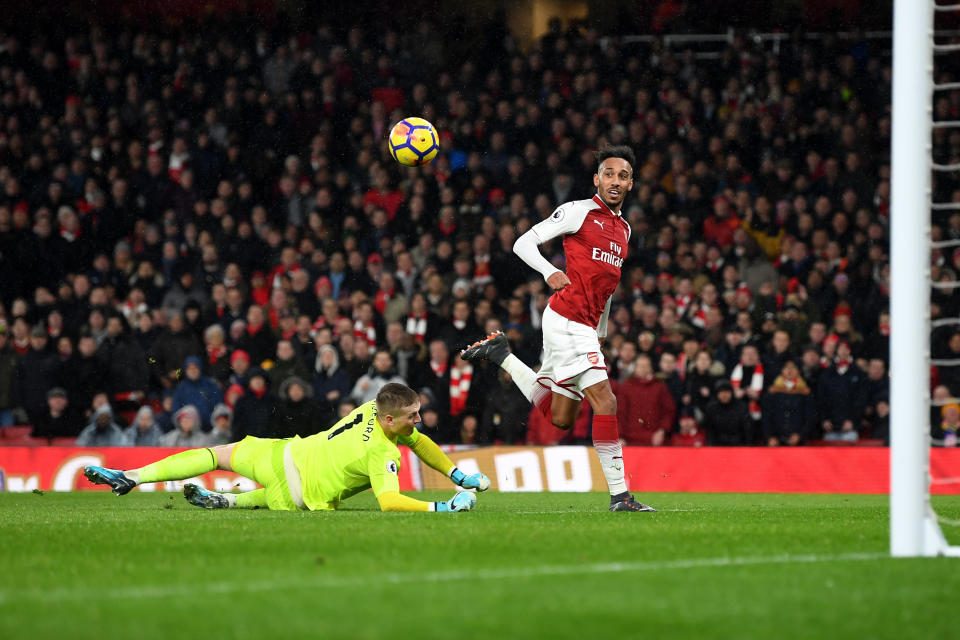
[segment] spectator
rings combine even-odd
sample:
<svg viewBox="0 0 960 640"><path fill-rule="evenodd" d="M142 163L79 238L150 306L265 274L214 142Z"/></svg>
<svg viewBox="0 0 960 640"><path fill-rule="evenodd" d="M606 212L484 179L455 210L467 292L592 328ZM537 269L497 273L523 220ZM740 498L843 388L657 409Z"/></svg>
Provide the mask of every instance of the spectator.
<svg viewBox="0 0 960 640"><path fill-rule="evenodd" d="M399 322L394 322L387 326L387 345L396 364L398 375L411 382L426 363L428 352L426 345L417 341L403 330L403 325Z"/></svg>
<svg viewBox="0 0 960 640"><path fill-rule="evenodd" d="M801 374L808 386L811 390L818 389L819 378L822 371L821 355L817 348L812 347L808 347L803 351L801 363Z"/></svg>
<svg viewBox="0 0 960 640"><path fill-rule="evenodd" d="M853 362L849 344L841 340L837 345L837 353L835 361L821 374L817 395L819 417L825 440L858 441L858 428L862 419L865 403L865 375Z"/></svg>
<svg viewBox="0 0 960 640"><path fill-rule="evenodd" d="M617 351L616 357L613 361L613 370L611 378L617 382L621 383L629 379L633 372L638 351L636 343L626 339L619 347Z"/></svg>
<svg viewBox="0 0 960 640"><path fill-rule="evenodd" d="M263 362L271 357L275 351L275 339L266 323L263 308L259 305L251 305L247 312L246 328L239 342L239 348L249 354L253 366L262 366Z"/></svg>
<svg viewBox="0 0 960 640"><path fill-rule="evenodd" d="M322 345L317 353L313 378L313 386L314 396L321 404L321 408L325 409L324 424L332 424L335 409L341 399L348 396L351 389L348 376L339 366L339 356L335 347L331 345Z"/></svg>
<svg viewBox="0 0 960 640"><path fill-rule="evenodd" d="M716 383L715 392L715 399L707 405L703 426L707 439L707 444L714 446L744 446L753 444L753 425L745 402L735 397L732 386L728 380L722 379Z"/></svg>
<svg viewBox="0 0 960 640"><path fill-rule="evenodd" d="M718 195L713 202L713 214L703 222L703 236L708 243L714 243L722 249L726 249L733 244L734 230L740 227L741 222L737 216L732 212L729 199L723 195Z"/></svg>
<svg viewBox="0 0 960 640"><path fill-rule="evenodd" d="M474 342L482 337L480 329L474 324L471 315L470 307L466 300L458 300L452 306L452 317L449 322L441 331L441 336L450 350L459 350Z"/></svg>
<svg viewBox="0 0 960 640"><path fill-rule="evenodd" d="M784 364L788 361L793 361L796 365L796 360L794 355L791 350L791 344L789 332L777 328L773 333L769 345L764 354L762 361L764 371L772 373L764 378L767 388L773 383L773 374L782 371Z"/></svg>
<svg viewBox="0 0 960 640"><path fill-rule="evenodd" d="M706 407L713 397L713 391L719 377L716 373L720 366L716 366L708 350L700 350L694 358L692 371L688 372L684 384L684 390L681 403L684 407L689 406L693 408L695 417L703 421Z"/></svg>
<svg viewBox="0 0 960 640"><path fill-rule="evenodd" d="M868 433L873 430L871 426L874 422L876 405L882 399L888 401L889 397L889 380L884 359L878 358L873 358L868 361L864 394L865 398L864 426L868 428Z"/></svg>
<svg viewBox="0 0 960 640"><path fill-rule="evenodd" d="M161 439L164 435L163 431L157 423L155 419L153 409L148 405L144 405L138 410L131 426L124 431L128 446L147 447L151 447L160 446Z"/></svg>
<svg viewBox="0 0 960 640"><path fill-rule="evenodd" d="M375 354L369 371L358 379L351 392L351 398L359 405L374 399L384 385L392 382L406 384L406 382L393 371L393 361L389 351L385 349L380 349Z"/></svg>
<svg viewBox="0 0 960 640"><path fill-rule="evenodd" d="M147 368L146 356L142 350L127 332L124 318L118 313L112 313L107 321L105 338L97 350L97 355L106 374L105 387L116 401L136 400L143 397L148 387L149 372Z"/></svg>
<svg viewBox="0 0 960 640"><path fill-rule="evenodd" d="M75 445L82 447L114 447L127 445L127 438L121 428L114 420L112 408L107 402L96 408L87 427L80 432Z"/></svg>
<svg viewBox="0 0 960 640"><path fill-rule="evenodd" d="M871 417L869 421L870 437L874 439L881 440L885 446L889 446L890 440L890 411L889 398L885 396L879 396L874 398L874 403L872 407Z"/></svg>
<svg viewBox="0 0 960 640"><path fill-rule="evenodd" d="M9 345L6 324L0 324L0 428L12 426L14 422L14 410L17 405L16 393L18 378L18 371L19 357Z"/></svg>
<svg viewBox="0 0 960 640"><path fill-rule="evenodd" d="M201 430L201 417L196 407L188 404L175 412L173 420L175 428L162 436L160 442L161 446L171 447L198 448L207 445L207 436Z"/></svg>
<svg viewBox="0 0 960 640"><path fill-rule="evenodd" d="M934 444L945 447L957 447L957 435L960 431L960 404L953 402L944 405L941 409L941 414L942 418L938 430L934 432L933 436Z"/></svg>
<svg viewBox="0 0 960 640"><path fill-rule="evenodd" d="M410 308L406 318L405 330L420 343L429 343L438 333L441 322L437 316L428 310L426 296L422 293L415 293L411 299Z"/></svg>
<svg viewBox="0 0 960 640"><path fill-rule="evenodd" d="M415 387L419 388L424 387L429 388L435 398L434 407L443 422L449 414L449 401L451 366L450 352L446 343L438 338L431 341L428 348L429 354L429 360L416 377Z"/></svg>
<svg viewBox="0 0 960 640"><path fill-rule="evenodd" d="M680 407L685 384L678 371L677 362L677 358L672 352L665 352L660 356L659 363L659 369L657 376L667 387L674 402L674 407Z"/></svg>
<svg viewBox="0 0 960 640"><path fill-rule="evenodd" d="M483 444L523 444L526 437L527 425L526 418L529 414L530 401L525 398L506 371L499 370L496 383L487 390L487 398L483 403L484 411L480 421L475 442Z"/></svg>
<svg viewBox="0 0 960 640"><path fill-rule="evenodd" d="M700 447L706 443L706 435L701 431L692 410L688 408L681 411L679 419L678 431L671 436L669 444L673 446Z"/></svg>
<svg viewBox="0 0 960 640"><path fill-rule="evenodd" d="M162 374L164 385L175 386L180 376L179 370L186 359L191 356L198 356L202 353L203 348L199 340L190 328L186 326L182 311L176 310L171 313L168 321L167 328L162 330L150 351L151 363L155 365Z"/></svg>
<svg viewBox="0 0 960 640"><path fill-rule="evenodd" d="M276 353L276 358L273 366L270 370L272 379L281 387L288 378L296 376L302 379L310 379L309 369L298 356L291 341L287 339L282 339L277 342Z"/></svg>
<svg viewBox="0 0 960 640"><path fill-rule="evenodd" d="M618 386L617 394L618 419L621 437L627 445L644 445L661 446L667 442L675 420L676 408L667 386L660 380L655 377L650 358L644 354L637 357L634 375L623 384Z"/></svg>
<svg viewBox="0 0 960 640"><path fill-rule="evenodd" d="M242 440L245 436L250 435L261 437L270 437L268 429L270 418L275 409L275 400L269 392L270 379L262 369L256 368L249 371L246 392L237 400L234 410L234 435L237 441Z"/></svg>
<svg viewBox="0 0 960 640"><path fill-rule="evenodd" d="M751 344L747 344L742 349L739 363L734 367L729 378L736 397L743 400L747 403L751 419L758 423L762 417L761 404L761 399L764 387L764 369L760 362L757 348Z"/></svg>
<svg viewBox="0 0 960 640"><path fill-rule="evenodd" d="M230 351L226 344L226 335L220 324L211 324L204 331L204 341L206 356L204 363L205 373L216 381L221 387L225 387L231 375L231 356Z"/></svg>
<svg viewBox="0 0 960 640"><path fill-rule="evenodd" d="M777 446L783 444L794 446L801 444L808 436L814 426L816 414L815 402L810 390L800 373L799 368L793 360L787 360L783 365L780 373L763 397L763 412L764 436L768 446Z"/></svg>
<svg viewBox="0 0 960 640"><path fill-rule="evenodd" d="M75 410L70 406L67 391L61 387L54 387L47 392L47 410L41 415L32 432L32 436L36 438L55 438L72 437L79 434L81 421Z"/></svg>
<svg viewBox="0 0 960 640"><path fill-rule="evenodd" d="M285 379L280 385L278 394L280 399L270 419L269 429L272 437L287 438L295 436L305 437L319 432L329 425L323 423L323 415L319 408L312 400L312 389L302 377L292 376Z"/></svg>
<svg viewBox="0 0 960 640"><path fill-rule="evenodd" d="M465 413L460 415L459 424L459 437L455 443L466 445L477 444L478 422L477 417L471 413Z"/></svg>
<svg viewBox="0 0 960 640"><path fill-rule="evenodd" d="M247 377L251 366L250 356L247 352L241 349L237 349L230 355L230 365L232 372L227 380L230 385L237 384L245 386L247 381Z"/></svg>
<svg viewBox="0 0 960 640"><path fill-rule="evenodd" d="M155 412L155 420L165 434L174 429L173 418L174 414L173 407L173 399L174 389L167 389L162 392L160 400L160 406L159 410Z"/></svg>
<svg viewBox="0 0 960 640"><path fill-rule="evenodd" d="M222 393L219 387L213 379L202 375L202 367L200 359L195 356L189 356L183 363L184 377L175 389L173 400L173 408L175 412L188 405L192 406L198 411L201 423L197 426L209 431L209 418L214 407L223 400Z"/></svg>
<svg viewBox="0 0 960 640"><path fill-rule="evenodd" d="M47 393L56 382L56 373L59 363L57 355L48 349L48 341L45 329L41 326L36 326L30 333L30 349L20 358L17 375L18 384L17 396L28 417L30 424L38 424L47 408Z"/></svg>
<svg viewBox="0 0 960 640"><path fill-rule="evenodd" d="M208 442L209 446L217 446L230 443L235 441L232 432L232 425L234 413L232 409L224 403L220 403L214 409L211 415L212 428L208 436Z"/></svg>
<svg viewBox="0 0 960 640"><path fill-rule="evenodd" d="M238 399L244 395L245 390L243 386L237 383L234 383L227 387L226 391L224 393L224 404L232 410L235 406Z"/></svg>

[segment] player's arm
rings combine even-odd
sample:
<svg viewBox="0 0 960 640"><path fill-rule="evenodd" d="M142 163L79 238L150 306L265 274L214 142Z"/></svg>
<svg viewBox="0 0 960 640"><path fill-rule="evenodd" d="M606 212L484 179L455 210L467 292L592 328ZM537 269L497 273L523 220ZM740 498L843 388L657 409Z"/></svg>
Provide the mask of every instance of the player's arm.
<svg viewBox="0 0 960 640"><path fill-rule="evenodd" d="M476 502L476 498L474 494L467 492L458 492L451 500L438 502L430 502L418 500L402 494L397 491L389 491L377 496L381 511L430 512L451 512L468 511L472 509Z"/></svg>
<svg viewBox="0 0 960 640"><path fill-rule="evenodd" d="M548 285L555 290L561 289L570 282L564 273L543 257L539 250L539 245L565 234L576 233L581 227L587 212L585 208L576 206L572 203L568 203L557 208L550 217L538 223L517 239L513 247L514 253L533 269L541 273Z"/></svg>
<svg viewBox="0 0 960 640"><path fill-rule="evenodd" d="M372 455L368 460L368 474L372 488L382 511L415 511L454 512L471 510L476 502L476 498L474 494L467 492L458 492L454 497L447 501L437 502L421 501L401 494L399 490L398 472L399 468L399 459L397 450L393 448L393 454L383 455Z"/></svg>
<svg viewBox="0 0 960 640"><path fill-rule="evenodd" d="M401 437L399 443L409 447L420 460L435 470L447 476L456 484L464 488L485 491L490 488L490 479L481 473L477 473L468 475L458 469L441 448L426 435L418 431L414 431L411 436Z"/></svg>

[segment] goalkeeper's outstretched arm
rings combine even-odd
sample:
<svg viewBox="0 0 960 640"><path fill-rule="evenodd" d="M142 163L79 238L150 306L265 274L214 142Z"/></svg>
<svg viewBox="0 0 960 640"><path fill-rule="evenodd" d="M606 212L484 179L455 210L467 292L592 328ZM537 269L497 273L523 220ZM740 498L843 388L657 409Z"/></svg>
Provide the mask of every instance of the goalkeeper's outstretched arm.
<svg viewBox="0 0 960 640"><path fill-rule="evenodd" d="M418 511L451 512L468 511L472 509L476 501L474 494L459 491L451 500L438 502L430 502L418 500L402 494L396 491L387 491L377 496L381 511Z"/></svg>
<svg viewBox="0 0 960 640"><path fill-rule="evenodd" d="M415 430L411 436L401 438L400 442L410 448L420 460L435 470L449 477L456 485L468 489L476 489L480 491L485 491L490 488L490 480L482 473L467 475L458 469L446 454L427 435Z"/></svg>

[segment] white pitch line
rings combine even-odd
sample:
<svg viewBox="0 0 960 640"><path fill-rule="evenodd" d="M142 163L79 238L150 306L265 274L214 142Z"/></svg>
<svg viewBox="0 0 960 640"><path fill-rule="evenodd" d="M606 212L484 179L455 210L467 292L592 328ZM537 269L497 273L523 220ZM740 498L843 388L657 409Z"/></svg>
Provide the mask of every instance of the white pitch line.
<svg viewBox="0 0 960 640"><path fill-rule="evenodd" d="M386 584L437 583L465 580L497 580L535 578L553 576L680 570L703 568L860 561L890 558L887 553L848 553L828 555L783 555L773 556L697 558L661 561L598 563L575 565L553 565L412 573L392 573L350 577L320 577L296 580L178 584L135 587L29 589L0 591L0 606L32 601L41 601L47 604L98 599L107 601L173 598L201 594L255 593L278 590L347 587L367 587Z"/></svg>

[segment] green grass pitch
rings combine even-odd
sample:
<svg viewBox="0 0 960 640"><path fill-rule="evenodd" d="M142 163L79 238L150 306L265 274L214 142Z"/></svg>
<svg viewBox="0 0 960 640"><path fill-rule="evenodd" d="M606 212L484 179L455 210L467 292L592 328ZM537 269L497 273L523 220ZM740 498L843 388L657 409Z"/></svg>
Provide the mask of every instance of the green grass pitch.
<svg viewBox="0 0 960 640"><path fill-rule="evenodd" d="M888 559L887 496L815 495L645 494L639 497L661 509L657 514L607 513L602 494L484 494L472 514L380 514L370 493L349 500L339 512L206 511L189 506L179 495L134 493L121 499L105 493L0 494L0 638L202 639L361 638L778 638L960 638L955 602L960 589L960 559ZM960 497L938 497L933 503L943 517L960 518ZM956 544L960 532L947 526L947 536ZM434 499L450 497L445 493L420 495Z"/></svg>

